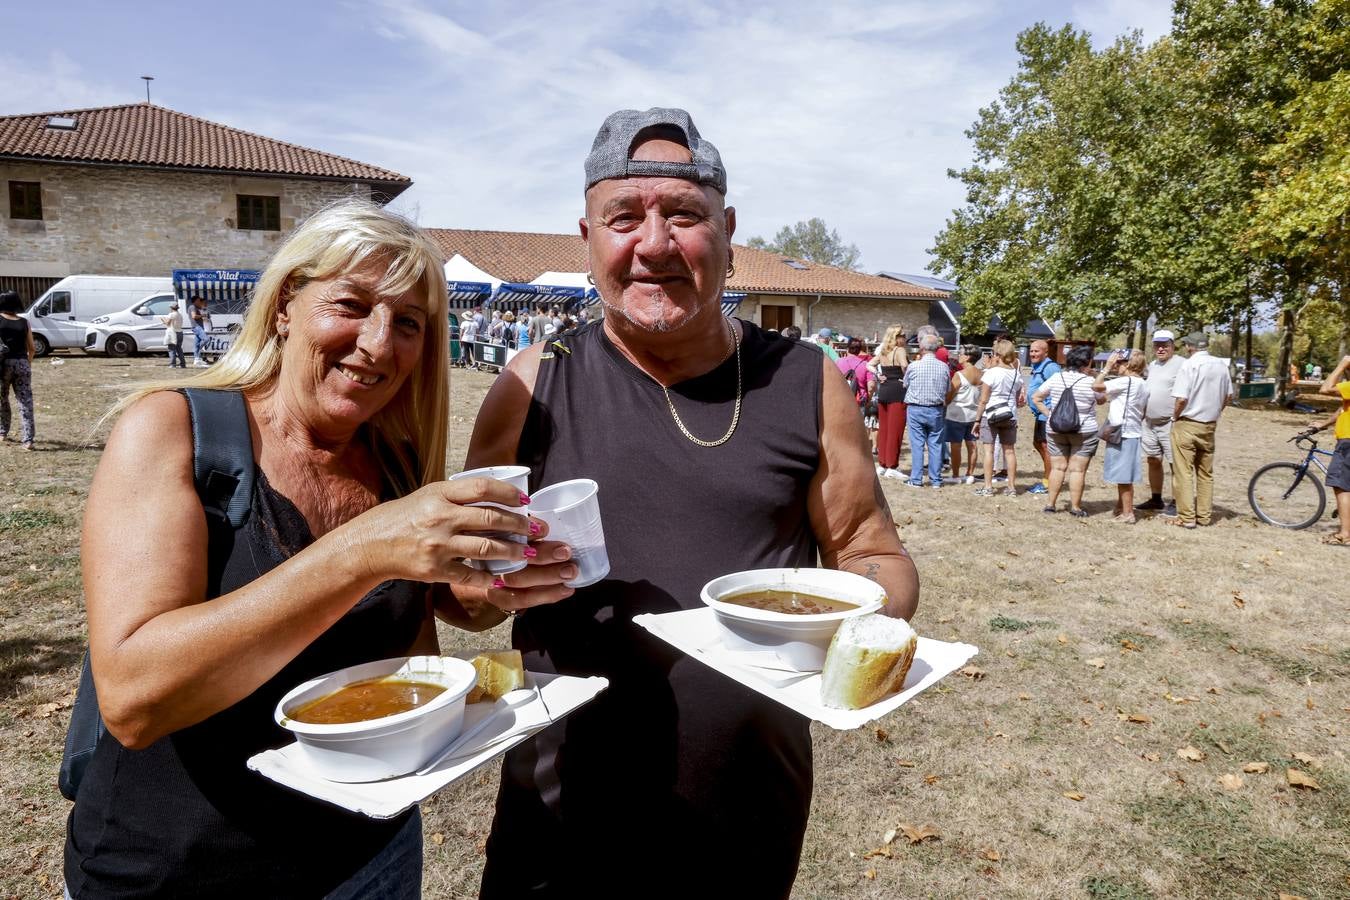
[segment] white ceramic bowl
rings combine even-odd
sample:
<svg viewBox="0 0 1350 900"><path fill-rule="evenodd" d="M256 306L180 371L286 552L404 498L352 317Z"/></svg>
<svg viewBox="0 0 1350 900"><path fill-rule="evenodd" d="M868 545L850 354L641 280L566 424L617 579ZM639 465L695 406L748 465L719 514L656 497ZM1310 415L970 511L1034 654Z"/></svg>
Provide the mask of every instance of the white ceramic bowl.
<svg viewBox="0 0 1350 900"><path fill-rule="evenodd" d="M797 569L784 568L752 570L725 575L707 583L702 590L702 601L716 613L725 648L738 651L773 651L785 665L801 671L817 671L822 669L831 638L843 619L869 614L881 609L886 600L885 591L879 584L852 573L828 569L809 568ZM721 598L755 589L804 592L827 598L856 604L858 608L837 612L803 615L782 613L722 602Z"/></svg>
<svg viewBox="0 0 1350 900"><path fill-rule="evenodd" d="M387 659L353 666L301 684L283 697L275 709L275 721L295 735L303 755L319 776L338 782L369 782L399 776L417 770L452 742L462 730L466 696L478 679L473 665L465 660L435 655ZM380 718L345 724L314 724L295 721L287 713L354 682L390 676L440 685L446 689L427 703L406 712Z"/></svg>

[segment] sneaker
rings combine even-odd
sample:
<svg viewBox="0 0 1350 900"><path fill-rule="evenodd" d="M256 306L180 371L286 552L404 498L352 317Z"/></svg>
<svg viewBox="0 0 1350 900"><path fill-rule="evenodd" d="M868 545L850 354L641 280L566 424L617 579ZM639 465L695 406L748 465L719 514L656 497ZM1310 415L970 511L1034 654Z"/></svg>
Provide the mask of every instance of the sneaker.
<svg viewBox="0 0 1350 900"><path fill-rule="evenodd" d="M1137 511L1160 511L1164 509L1165 505L1161 498L1150 498L1148 501L1135 505L1134 509Z"/></svg>
<svg viewBox="0 0 1350 900"><path fill-rule="evenodd" d="M974 484L976 479L974 475L967 475L964 479L964 483L968 485L970 484Z"/></svg>
<svg viewBox="0 0 1350 900"><path fill-rule="evenodd" d="M908 480L908 473L902 471L897 468L891 468L887 469L883 469L881 473L882 477L903 480Z"/></svg>
<svg viewBox="0 0 1350 900"><path fill-rule="evenodd" d="M1164 518L1173 518L1177 517L1177 512L1174 500L1166 504L1161 514Z"/></svg>
<svg viewBox="0 0 1350 900"><path fill-rule="evenodd" d="M942 490L942 484L939 483L931 485L931 489L936 492Z"/></svg>
<svg viewBox="0 0 1350 900"><path fill-rule="evenodd" d="M1006 473L992 475L992 483L997 484L1001 484L1006 483L1007 480Z"/></svg>
<svg viewBox="0 0 1350 900"><path fill-rule="evenodd" d="M880 476L884 475L887 470L881 465L878 462L875 466L876 475Z"/></svg>
<svg viewBox="0 0 1350 900"><path fill-rule="evenodd" d="M905 480L905 483L907 486L915 488L922 488L924 485L922 481Z"/></svg>
<svg viewBox="0 0 1350 900"><path fill-rule="evenodd" d="M1027 493L1039 495L1048 494L1048 489L1042 482L1038 482L1028 489Z"/></svg>
<svg viewBox="0 0 1350 900"><path fill-rule="evenodd" d="M996 492L991 488L981 487L976 489L973 493L975 496L986 497L990 497L995 496Z"/></svg>

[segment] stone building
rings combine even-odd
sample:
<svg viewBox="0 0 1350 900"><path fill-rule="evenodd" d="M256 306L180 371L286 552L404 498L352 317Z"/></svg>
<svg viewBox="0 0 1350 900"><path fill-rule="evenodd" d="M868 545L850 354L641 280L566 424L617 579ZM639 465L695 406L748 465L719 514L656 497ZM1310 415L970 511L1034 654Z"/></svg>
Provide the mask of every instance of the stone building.
<svg viewBox="0 0 1350 900"><path fill-rule="evenodd" d="M299 221L329 201L354 194L386 202L412 185L408 177L368 164L235 129L149 103L0 117L0 244L0 289L15 289L29 301L57 279L68 274L165 275L178 268L260 268L285 234Z"/></svg>
<svg viewBox="0 0 1350 900"><path fill-rule="evenodd" d="M737 316L773 330L796 324L806 335L827 326L836 332L871 339L894 323L904 326L910 334L928 320L930 301L944 297L942 293L907 283L826 266L734 244L734 272L725 285L725 307L735 306ZM504 282L548 283L550 277L567 286L578 282L566 273L584 273L588 268L585 246L578 235L446 229L429 229L449 260L459 257Z"/></svg>

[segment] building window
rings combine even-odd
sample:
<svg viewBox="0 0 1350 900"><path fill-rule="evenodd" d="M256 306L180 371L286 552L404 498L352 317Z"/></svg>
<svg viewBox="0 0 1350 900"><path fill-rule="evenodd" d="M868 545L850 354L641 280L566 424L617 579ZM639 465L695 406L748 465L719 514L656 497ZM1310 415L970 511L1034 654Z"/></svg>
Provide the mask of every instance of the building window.
<svg viewBox="0 0 1350 900"><path fill-rule="evenodd" d="M43 220L42 210L40 182L9 181L10 218L14 219L35 220Z"/></svg>
<svg viewBox="0 0 1350 900"><path fill-rule="evenodd" d="M280 231L279 198L267 196L237 195L237 228L243 230Z"/></svg>

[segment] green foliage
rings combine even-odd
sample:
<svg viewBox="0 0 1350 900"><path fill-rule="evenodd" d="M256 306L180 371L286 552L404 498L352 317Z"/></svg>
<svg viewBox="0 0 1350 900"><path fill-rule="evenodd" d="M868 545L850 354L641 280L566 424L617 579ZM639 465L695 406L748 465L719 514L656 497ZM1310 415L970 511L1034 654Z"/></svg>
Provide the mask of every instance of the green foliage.
<svg viewBox="0 0 1350 900"><path fill-rule="evenodd" d="M990 619L988 624L992 631L1018 631L1029 630L1037 626L1035 623L999 615Z"/></svg>
<svg viewBox="0 0 1350 900"><path fill-rule="evenodd" d="M747 242L747 246L817 263L857 271L860 253L855 244L846 244L835 229L830 229L824 221L818 218L813 218L779 229L771 242L759 237L753 237Z"/></svg>
<svg viewBox="0 0 1350 900"><path fill-rule="evenodd" d="M62 525L66 522L65 517L58 514L42 510L16 509L0 513L0 531L8 531L33 530Z"/></svg>
<svg viewBox="0 0 1350 900"><path fill-rule="evenodd" d="M1087 876L1079 883L1086 895L1094 900L1147 900L1154 896L1147 888L1135 880L1117 876Z"/></svg>

